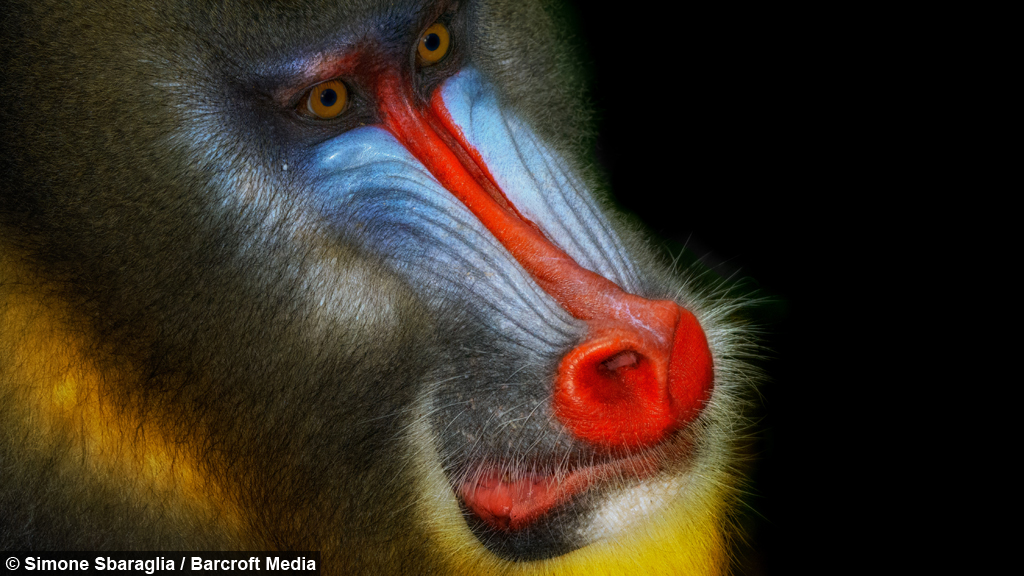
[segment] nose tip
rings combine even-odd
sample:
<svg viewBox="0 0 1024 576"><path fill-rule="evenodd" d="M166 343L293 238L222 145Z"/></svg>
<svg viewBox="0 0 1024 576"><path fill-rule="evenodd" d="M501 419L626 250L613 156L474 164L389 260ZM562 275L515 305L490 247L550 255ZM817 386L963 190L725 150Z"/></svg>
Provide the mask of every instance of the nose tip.
<svg viewBox="0 0 1024 576"><path fill-rule="evenodd" d="M638 448L656 445L697 418L711 394L713 379L712 359L706 336L692 313L674 303L662 301L649 302L657 306L659 318L666 320L675 315L674 321L663 324L661 329L612 320L591 320L587 339L568 353L561 361L554 391L554 409L557 417L577 437L596 446L615 448Z"/></svg>

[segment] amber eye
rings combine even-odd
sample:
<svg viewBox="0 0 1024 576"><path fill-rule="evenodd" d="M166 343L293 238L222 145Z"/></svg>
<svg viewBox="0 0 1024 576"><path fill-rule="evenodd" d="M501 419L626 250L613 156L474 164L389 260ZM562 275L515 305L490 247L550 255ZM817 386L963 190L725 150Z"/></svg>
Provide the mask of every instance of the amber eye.
<svg viewBox="0 0 1024 576"><path fill-rule="evenodd" d="M313 87L306 97L306 102L305 106L308 112L321 119L333 119L343 112L346 106L348 98L347 89L341 80L334 79L323 82Z"/></svg>
<svg viewBox="0 0 1024 576"><path fill-rule="evenodd" d="M427 66L432 65L442 60L448 52L450 45L450 35L448 30L442 23L435 23L426 30L421 37L417 49L418 59L421 64Z"/></svg>

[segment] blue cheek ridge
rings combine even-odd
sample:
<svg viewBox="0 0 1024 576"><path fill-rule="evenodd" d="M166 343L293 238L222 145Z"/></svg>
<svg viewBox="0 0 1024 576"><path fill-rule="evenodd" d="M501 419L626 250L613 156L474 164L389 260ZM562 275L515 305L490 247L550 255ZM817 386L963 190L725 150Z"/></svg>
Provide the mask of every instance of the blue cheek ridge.
<svg viewBox="0 0 1024 576"><path fill-rule="evenodd" d="M541 139L522 118L502 106L496 92L478 70L466 67L441 85L441 96L454 123L459 126L469 144L479 152L495 181L508 199L524 217L540 227L552 242L582 266L611 280L627 291L639 290L638 274L621 243L597 205L590 191L564 159Z"/></svg>
<svg viewBox="0 0 1024 576"><path fill-rule="evenodd" d="M495 257L500 248L487 231L457 199L441 185L417 159L388 131L379 127L361 127L341 135L322 145L316 161L319 178L314 188L316 196L315 202L326 222L348 242L354 243L407 271L434 263L443 267L458 266L458 261L474 260L470 267L485 267L484 261L501 259Z"/></svg>
<svg viewBox="0 0 1024 576"><path fill-rule="evenodd" d="M332 205L344 205L366 188L376 189L387 186L395 186L400 189L424 187L429 189L440 188L439 184L421 163L387 131L380 127L366 126L347 132L322 145L316 161L317 170L322 176L318 194L329 212Z"/></svg>

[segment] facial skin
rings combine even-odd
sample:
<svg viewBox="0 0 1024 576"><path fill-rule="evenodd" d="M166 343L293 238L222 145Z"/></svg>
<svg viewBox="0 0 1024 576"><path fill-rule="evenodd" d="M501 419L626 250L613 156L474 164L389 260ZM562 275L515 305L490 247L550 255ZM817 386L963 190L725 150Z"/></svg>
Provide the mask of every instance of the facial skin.
<svg viewBox="0 0 1024 576"><path fill-rule="evenodd" d="M731 317L740 304L651 251L644 236L605 205L585 147L589 137L576 71L548 7L533 3L480 0L456 2L303 2L202 6L191 2L15 3L4 32L4 178L9 191L0 200L0 422L0 461L11 463L0 484L0 538L10 549L321 549L326 571L338 573L549 574L720 574L727 570L736 485L733 457L749 370L741 361L750 339Z"/></svg>

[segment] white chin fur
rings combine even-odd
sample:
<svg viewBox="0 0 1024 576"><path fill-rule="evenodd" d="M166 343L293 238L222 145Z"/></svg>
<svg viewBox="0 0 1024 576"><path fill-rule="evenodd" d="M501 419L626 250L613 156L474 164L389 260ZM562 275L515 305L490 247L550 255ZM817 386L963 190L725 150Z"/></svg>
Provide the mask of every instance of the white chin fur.
<svg viewBox="0 0 1024 576"><path fill-rule="evenodd" d="M579 533L581 537L590 542L611 538L632 530L647 519L668 507L671 502L675 500L689 482L690 478L688 474L661 475L646 479L633 486L614 492L603 504L599 506Z"/></svg>

